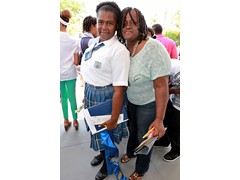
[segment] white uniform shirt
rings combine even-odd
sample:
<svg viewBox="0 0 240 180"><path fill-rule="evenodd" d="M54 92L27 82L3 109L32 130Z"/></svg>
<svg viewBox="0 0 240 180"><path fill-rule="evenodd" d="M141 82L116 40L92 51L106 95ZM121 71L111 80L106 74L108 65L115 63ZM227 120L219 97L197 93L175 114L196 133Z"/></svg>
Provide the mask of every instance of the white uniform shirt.
<svg viewBox="0 0 240 180"><path fill-rule="evenodd" d="M179 89L180 87L180 60L176 59L171 59L171 65L172 63L171 69L170 76L169 74L170 83L173 89ZM180 111L180 94L171 94L170 97L170 101L171 101L173 106Z"/></svg>
<svg viewBox="0 0 240 180"><path fill-rule="evenodd" d="M96 86L106 86L112 84L115 86L128 86L128 76L130 64L130 57L129 52L124 45L120 43L115 36L110 39L103 42L105 45L92 53L92 57L85 62L85 54L90 51L96 42L99 42L99 37L94 39L95 40L85 52L82 59L81 68L81 73L83 78L86 83Z"/></svg>
<svg viewBox="0 0 240 180"><path fill-rule="evenodd" d="M77 77L77 73L76 68L74 64L74 53L78 53L80 49L78 40L71 37L65 32L61 32L60 30L60 81L63 81L75 79Z"/></svg>

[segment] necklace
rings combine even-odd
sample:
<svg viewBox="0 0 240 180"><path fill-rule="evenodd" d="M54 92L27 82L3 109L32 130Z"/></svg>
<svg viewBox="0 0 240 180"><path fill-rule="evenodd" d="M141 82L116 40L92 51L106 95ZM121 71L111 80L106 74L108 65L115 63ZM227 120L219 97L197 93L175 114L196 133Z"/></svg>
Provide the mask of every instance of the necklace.
<svg viewBox="0 0 240 180"><path fill-rule="evenodd" d="M130 57L132 58L135 54L136 50L138 46L139 41L138 40L134 46L133 51Z"/></svg>

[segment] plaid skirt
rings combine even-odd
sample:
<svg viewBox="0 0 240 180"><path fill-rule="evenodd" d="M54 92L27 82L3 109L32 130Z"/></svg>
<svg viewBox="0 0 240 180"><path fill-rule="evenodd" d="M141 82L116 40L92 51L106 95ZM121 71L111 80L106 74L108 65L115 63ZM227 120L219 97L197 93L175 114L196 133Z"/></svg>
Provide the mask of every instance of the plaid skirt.
<svg viewBox="0 0 240 180"><path fill-rule="evenodd" d="M113 86L111 85L100 87L95 86L85 83L84 100L84 108L87 108L98 104L107 100L112 99L114 92ZM128 131L127 124L125 121L124 123L118 124L117 128L113 130L108 130L113 134L113 138L112 140L118 144L121 142L122 138L127 138L128 136ZM90 132L91 138L90 148L92 148L96 151L101 150L99 151L104 150L104 146L101 143L101 132L93 135ZM87 125L87 129L89 132L89 128Z"/></svg>

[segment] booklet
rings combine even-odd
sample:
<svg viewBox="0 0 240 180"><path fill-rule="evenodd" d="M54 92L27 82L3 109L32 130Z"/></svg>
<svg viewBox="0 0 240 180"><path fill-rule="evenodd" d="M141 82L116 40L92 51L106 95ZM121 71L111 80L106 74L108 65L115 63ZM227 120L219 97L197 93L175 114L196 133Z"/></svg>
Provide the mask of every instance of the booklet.
<svg viewBox="0 0 240 180"><path fill-rule="evenodd" d="M137 148L135 148L134 152L135 156L137 154L142 154L147 155L151 149L157 139L157 136L148 136L146 140L145 139L142 143L141 142Z"/></svg>
<svg viewBox="0 0 240 180"><path fill-rule="evenodd" d="M110 119L112 110L112 100L107 100L106 102L100 103L96 105L83 110L83 114L89 127L92 134L95 134L100 132L106 129L106 127L99 127L99 123L100 124ZM119 124L128 120L128 118L126 108L127 107L123 106L117 122Z"/></svg>

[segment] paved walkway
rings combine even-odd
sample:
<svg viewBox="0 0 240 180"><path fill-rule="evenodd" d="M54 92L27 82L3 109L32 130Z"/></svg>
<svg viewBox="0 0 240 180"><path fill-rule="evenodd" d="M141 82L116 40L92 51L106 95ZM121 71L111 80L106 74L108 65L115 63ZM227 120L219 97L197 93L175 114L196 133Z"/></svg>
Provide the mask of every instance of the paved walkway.
<svg viewBox="0 0 240 180"><path fill-rule="evenodd" d="M66 133L63 126L63 120L61 108L61 105L59 105L60 111L60 172L61 180L94 180L97 173L101 166L93 167L90 164L90 162L94 156L99 153L94 151L89 147L90 141L90 136L88 131L87 133L85 126L82 113L80 113L78 118L79 122L79 129L77 133L72 125ZM163 155L171 149L168 148L154 147L151 160L149 171L144 176L143 180L180 180L180 158L173 162L166 162L162 160ZM127 178L134 170L135 158L125 164L120 163L120 167L123 173ZM78 77L77 84L77 96L78 108L83 98L83 89L84 88L80 87L79 79ZM118 146L120 157L124 154L126 149L127 139L124 139ZM116 179L114 175L111 175L104 179L109 180L114 180ZM71 122L73 120L70 118Z"/></svg>

